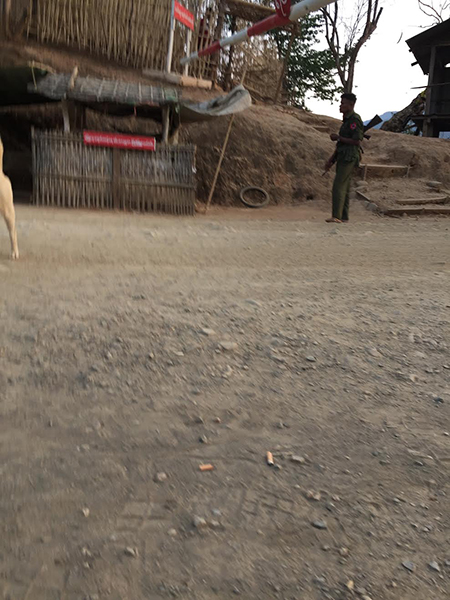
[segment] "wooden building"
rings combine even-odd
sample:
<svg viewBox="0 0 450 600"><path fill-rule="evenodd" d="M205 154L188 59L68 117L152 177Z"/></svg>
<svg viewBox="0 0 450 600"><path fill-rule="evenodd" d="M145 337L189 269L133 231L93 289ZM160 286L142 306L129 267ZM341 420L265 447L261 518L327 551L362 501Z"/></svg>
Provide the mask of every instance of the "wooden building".
<svg viewBox="0 0 450 600"><path fill-rule="evenodd" d="M421 128L425 137L439 137L441 132L450 132L450 20L443 22L408 40L407 43L416 59L416 64L420 65L424 73L429 76L425 110L424 114L413 118L414 122Z"/></svg>

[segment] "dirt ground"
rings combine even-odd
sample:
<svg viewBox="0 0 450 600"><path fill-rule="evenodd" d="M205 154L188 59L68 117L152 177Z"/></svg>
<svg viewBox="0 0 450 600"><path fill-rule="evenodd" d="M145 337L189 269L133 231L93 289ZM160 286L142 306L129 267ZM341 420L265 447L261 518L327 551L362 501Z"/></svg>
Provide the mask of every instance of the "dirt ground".
<svg viewBox="0 0 450 600"><path fill-rule="evenodd" d="M44 210L18 206L21 261L9 263L6 229L0 227L0 422L1 598L12 600L63 600L256 599L435 600L450 597L449 413L450 223L447 219L382 219L356 208L351 225L325 225L325 212L313 206L260 211L215 210L206 217L180 218ZM266 451L274 452L275 467L266 465ZM213 464L214 471L200 472L200 464Z"/></svg>
<svg viewBox="0 0 450 600"><path fill-rule="evenodd" d="M436 188L430 187L427 180L399 177L400 178L380 179L371 179L366 182L367 188L363 190L365 196L378 205L383 210L398 206L398 202L407 199L422 199L424 204L433 198L450 194L444 185Z"/></svg>

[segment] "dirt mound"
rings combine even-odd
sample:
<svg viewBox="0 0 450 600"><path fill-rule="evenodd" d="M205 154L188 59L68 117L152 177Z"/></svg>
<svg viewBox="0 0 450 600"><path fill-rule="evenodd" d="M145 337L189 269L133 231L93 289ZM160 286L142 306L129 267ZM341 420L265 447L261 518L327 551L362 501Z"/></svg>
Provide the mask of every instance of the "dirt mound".
<svg viewBox="0 0 450 600"><path fill-rule="evenodd" d="M450 185L450 139L425 138L380 131L374 131L371 140L367 145L368 149L364 162L373 162L377 164L396 165L407 165L411 167L410 178L422 178L441 181L446 184Z"/></svg>
<svg viewBox="0 0 450 600"><path fill-rule="evenodd" d="M373 202L383 211L398 207L398 203L408 199L413 200L417 200L422 199L424 204L431 202L431 199L441 196L445 197L449 192L444 188L434 188L427 186L427 179L417 178L398 178L394 179L372 179L367 182L367 186L363 191L364 195L372 202Z"/></svg>
<svg viewBox="0 0 450 600"><path fill-rule="evenodd" d="M262 187L268 191L273 203L300 202L328 197L331 185L331 176L322 177L324 163L333 150L333 146L328 137L314 128L314 122L307 124L294 116L266 106L256 106L236 117L218 183L214 201L223 204L231 204L236 202L240 188L251 185ZM184 139L197 145L198 197L202 201L207 198L228 126L228 119L215 122L191 126L185 131Z"/></svg>
<svg viewBox="0 0 450 600"><path fill-rule="evenodd" d="M333 152L334 145L329 138L329 133L339 130L340 121L294 109L287 110L259 105L237 117L234 124L214 199L216 203L232 204L238 201L238 193L241 188L250 185L264 187L269 193L274 203L292 203L324 199L329 200L333 174L322 177L325 159ZM409 165L411 178L436 179L450 185L450 141L442 139L428 139L377 131L373 131L370 141L365 141L362 162L387 165ZM188 128L185 138L198 146L198 196L201 201L207 198L228 125L227 120L215 123L199 125ZM384 184L391 185L388 179Z"/></svg>

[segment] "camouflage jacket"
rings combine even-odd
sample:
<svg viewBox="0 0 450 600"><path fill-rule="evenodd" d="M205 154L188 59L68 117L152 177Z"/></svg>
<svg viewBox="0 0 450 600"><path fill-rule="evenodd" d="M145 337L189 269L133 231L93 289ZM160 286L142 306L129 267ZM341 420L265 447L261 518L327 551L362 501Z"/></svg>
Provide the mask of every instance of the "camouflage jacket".
<svg viewBox="0 0 450 600"><path fill-rule="evenodd" d="M354 112L352 112L344 118L339 134L343 138L349 138L349 139L362 141L364 134L364 126L361 117ZM359 161L361 156L361 147L350 145L341 142L337 142L337 160L341 160L345 162Z"/></svg>

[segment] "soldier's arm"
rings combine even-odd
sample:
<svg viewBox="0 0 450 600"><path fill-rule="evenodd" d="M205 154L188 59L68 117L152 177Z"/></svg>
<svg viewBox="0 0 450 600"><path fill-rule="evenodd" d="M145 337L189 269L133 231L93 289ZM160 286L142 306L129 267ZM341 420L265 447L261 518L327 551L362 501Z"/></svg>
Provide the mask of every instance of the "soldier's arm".
<svg viewBox="0 0 450 600"><path fill-rule="evenodd" d="M355 119L354 121L349 124L350 133L351 137L343 137L339 135L331 135L332 139L335 138L335 141L348 145L353 146L360 146L364 136L364 128L363 123L359 119Z"/></svg>
<svg viewBox="0 0 450 600"><path fill-rule="evenodd" d="M361 140L359 139L348 138L339 136L338 135L336 141L344 144L356 146L360 146L361 144Z"/></svg>

